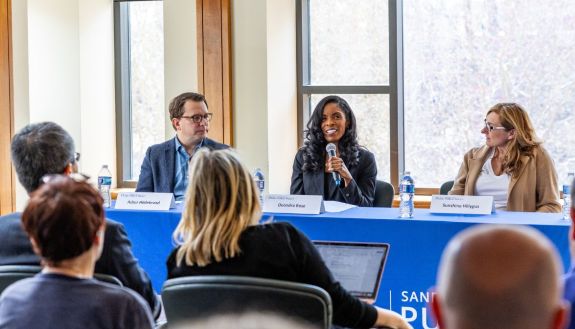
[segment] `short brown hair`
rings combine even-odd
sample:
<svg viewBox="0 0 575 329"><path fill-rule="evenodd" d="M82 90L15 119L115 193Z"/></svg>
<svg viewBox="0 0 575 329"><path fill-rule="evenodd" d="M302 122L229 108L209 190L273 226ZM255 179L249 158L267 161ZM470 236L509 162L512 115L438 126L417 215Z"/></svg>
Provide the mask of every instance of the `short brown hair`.
<svg viewBox="0 0 575 329"><path fill-rule="evenodd" d="M201 94L192 92L185 92L173 98L169 104L169 108L170 120L177 118L181 118L184 114L184 110L183 108L186 101L190 100L196 102L202 102L206 104L206 109L208 106L205 96Z"/></svg>
<svg viewBox="0 0 575 329"><path fill-rule="evenodd" d="M85 182L78 182L71 178L63 175L49 176L49 180L32 193L28 204L22 215L22 224L25 231L35 242L39 250L37 252L42 259L49 264L56 264L61 261L79 256L91 247L98 230L105 222L104 216L103 199L93 187Z"/></svg>

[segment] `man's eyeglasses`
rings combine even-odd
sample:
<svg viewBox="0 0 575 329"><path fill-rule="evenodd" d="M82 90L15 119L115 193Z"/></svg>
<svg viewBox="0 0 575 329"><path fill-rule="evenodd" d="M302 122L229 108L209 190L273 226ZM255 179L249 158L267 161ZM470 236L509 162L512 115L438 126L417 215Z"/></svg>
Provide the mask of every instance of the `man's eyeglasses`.
<svg viewBox="0 0 575 329"><path fill-rule="evenodd" d="M74 162L76 162L80 161L81 154L79 152L75 152L74 157Z"/></svg>
<svg viewBox="0 0 575 329"><path fill-rule="evenodd" d="M490 132L491 132L495 130L509 130L505 127L501 126L495 126L487 122L485 118L484 120L485 128Z"/></svg>
<svg viewBox="0 0 575 329"><path fill-rule="evenodd" d="M202 115L200 114L189 116L181 116L181 118L191 119L194 123L199 123L203 121L201 120L205 120L206 122L210 122L212 118L213 114L214 113L207 113Z"/></svg>

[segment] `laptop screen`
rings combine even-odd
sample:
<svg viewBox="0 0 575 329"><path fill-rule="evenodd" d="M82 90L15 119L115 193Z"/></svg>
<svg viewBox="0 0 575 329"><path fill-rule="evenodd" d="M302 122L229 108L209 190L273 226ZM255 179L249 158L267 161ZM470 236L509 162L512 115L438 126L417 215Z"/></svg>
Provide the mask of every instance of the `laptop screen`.
<svg viewBox="0 0 575 329"><path fill-rule="evenodd" d="M336 280L349 292L355 297L367 299L376 299L387 256L389 249L389 244L381 243L330 242L326 241L312 241L320 253L326 265L330 270Z"/></svg>

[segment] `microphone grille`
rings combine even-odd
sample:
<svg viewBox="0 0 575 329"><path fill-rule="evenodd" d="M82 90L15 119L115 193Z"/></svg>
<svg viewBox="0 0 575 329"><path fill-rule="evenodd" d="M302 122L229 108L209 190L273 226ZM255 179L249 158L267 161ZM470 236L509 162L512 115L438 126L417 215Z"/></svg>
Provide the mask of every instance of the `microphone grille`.
<svg viewBox="0 0 575 329"><path fill-rule="evenodd" d="M336 150L337 149L335 144L334 143L330 143L326 145L326 151L328 152L332 151L335 152Z"/></svg>

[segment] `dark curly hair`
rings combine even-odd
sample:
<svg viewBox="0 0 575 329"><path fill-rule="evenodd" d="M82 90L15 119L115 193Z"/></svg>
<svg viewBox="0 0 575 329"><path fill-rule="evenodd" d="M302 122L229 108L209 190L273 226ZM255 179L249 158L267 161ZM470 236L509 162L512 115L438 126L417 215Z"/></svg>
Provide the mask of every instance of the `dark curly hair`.
<svg viewBox="0 0 575 329"><path fill-rule="evenodd" d="M323 98L316 106L307 124L307 128L304 132L306 139L302 148L303 154L303 162L302 170L305 172L310 172L322 170L324 166L325 151L326 141L321 126L323 115L323 111L326 105L332 103L336 104L345 114L347 126L344 134L338 143L338 148L340 155L347 167L353 167L359 164L359 145L357 141L357 129L355 117L347 101L338 96L331 95Z"/></svg>

